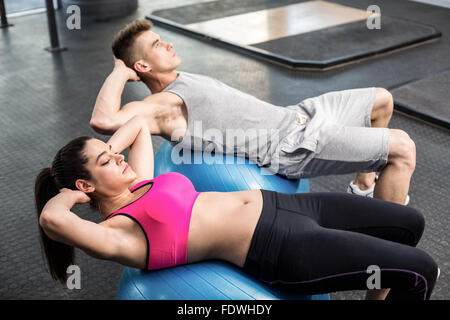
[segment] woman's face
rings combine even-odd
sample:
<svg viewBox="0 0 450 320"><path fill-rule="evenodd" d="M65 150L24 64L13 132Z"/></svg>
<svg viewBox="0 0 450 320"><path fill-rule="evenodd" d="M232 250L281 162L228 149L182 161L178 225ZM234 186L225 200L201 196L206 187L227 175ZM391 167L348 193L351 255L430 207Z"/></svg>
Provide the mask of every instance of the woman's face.
<svg viewBox="0 0 450 320"><path fill-rule="evenodd" d="M92 180L91 182L95 188L96 193L107 196L116 194L122 192L125 188L129 188L130 186L136 178L136 173L128 165L124 160L124 156L111 150L111 146L100 140L93 138L86 142L84 152L88 159L86 166L92 176Z"/></svg>

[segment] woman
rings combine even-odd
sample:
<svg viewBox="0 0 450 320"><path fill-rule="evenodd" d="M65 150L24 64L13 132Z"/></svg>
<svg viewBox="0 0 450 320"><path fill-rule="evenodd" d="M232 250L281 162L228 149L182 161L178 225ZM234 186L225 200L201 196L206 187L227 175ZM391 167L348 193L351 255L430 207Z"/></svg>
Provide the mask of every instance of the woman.
<svg viewBox="0 0 450 320"><path fill-rule="evenodd" d="M153 178L153 150L149 130L145 121L139 117L134 117L116 131L107 143L88 137L76 138L58 152L50 168L43 169L37 178L35 188L36 204L43 244L52 277L64 283L66 279L66 269L74 260L74 246L97 258L111 260L132 267L151 270L210 259L222 259L234 264L265 282L293 288L299 292L311 294L345 290L367 290L368 266L377 265L382 287L391 289L368 291L367 298L384 298L429 299L437 277L437 265L427 254L415 247L423 232L424 220L421 214L414 209L384 201L345 194L329 193L297 194L292 195L263 190L231 192L197 192L187 178L177 173L169 173ZM104 221L97 224L80 218L70 210L77 203L85 203L94 201ZM127 164L120 152L130 147Z"/></svg>

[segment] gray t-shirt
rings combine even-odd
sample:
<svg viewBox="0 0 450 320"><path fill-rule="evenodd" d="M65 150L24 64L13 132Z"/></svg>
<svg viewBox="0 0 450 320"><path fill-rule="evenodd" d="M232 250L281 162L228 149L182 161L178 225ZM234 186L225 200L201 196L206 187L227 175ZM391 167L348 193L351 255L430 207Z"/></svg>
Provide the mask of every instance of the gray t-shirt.
<svg viewBox="0 0 450 320"><path fill-rule="evenodd" d="M183 148L189 148L195 150L206 150L246 157L262 166L271 162L271 156L278 146L279 142L287 135L288 128L296 118L297 114L294 110L270 104L231 87L211 77L183 72L179 72L178 78L162 91L176 93L185 103L188 113L188 121L186 134L180 143Z"/></svg>

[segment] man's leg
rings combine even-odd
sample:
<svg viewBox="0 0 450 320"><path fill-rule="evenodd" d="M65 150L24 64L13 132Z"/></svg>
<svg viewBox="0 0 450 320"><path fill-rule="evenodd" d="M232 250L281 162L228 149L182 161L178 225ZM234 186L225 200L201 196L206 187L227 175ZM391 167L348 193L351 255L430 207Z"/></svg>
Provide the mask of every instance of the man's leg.
<svg viewBox="0 0 450 320"><path fill-rule="evenodd" d="M390 120L392 116L394 104L393 102L393 98L389 91L383 88L376 88L376 94L374 103L371 114L371 127L387 128ZM374 173L357 173L357 174L353 182L358 186L360 190L366 190L370 188L374 183L376 174Z"/></svg>
<svg viewBox="0 0 450 320"><path fill-rule="evenodd" d="M331 92L317 97L306 99L298 105L300 109L315 115L311 121L319 128L326 130L319 124L331 122L336 124L331 133L323 131L323 136L319 136L318 140L323 146L320 150L311 155L305 150L296 150L291 154L284 155L286 167L283 172L293 177L311 177L338 174L347 174L353 172L360 172L355 179L356 184L363 190L369 188L374 184L375 172L381 171L373 196L389 201L404 205L415 166L415 144L403 130L391 130L387 128L393 112L393 97L386 89L373 87ZM331 140L326 140L327 134L332 136ZM289 147L295 149L295 145Z"/></svg>
<svg viewBox="0 0 450 320"><path fill-rule="evenodd" d="M415 144L405 132L401 130L390 130L388 163L381 173L374 191L374 197L393 202L404 204L407 196L411 177L414 171L416 158ZM372 127L387 127L392 115L393 109L393 99L391 94L385 89L381 88L377 88L375 101L371 115L371 123ZM354 183L362 190L366 190L373 185L375 178L375 173L357 173Z"/></svg>
<svg viewBox="0 0 450 320"><path fill-rule="evenodd" d="M378 180L375 186L374 197L377 198L401 204L405 204L406 199L408 192L411 178L415 168L416 154L415 144L405 132L401 130L395 130L391 129L389 139L389 147L388 162L386 166L381 172Z"/></svg>

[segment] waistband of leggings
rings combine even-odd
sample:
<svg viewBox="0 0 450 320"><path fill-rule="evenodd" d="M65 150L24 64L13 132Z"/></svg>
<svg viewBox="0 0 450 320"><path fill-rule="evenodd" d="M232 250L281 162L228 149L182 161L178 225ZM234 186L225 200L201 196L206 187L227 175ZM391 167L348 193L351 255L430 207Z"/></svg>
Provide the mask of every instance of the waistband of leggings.
<svg viewBox="0 0 450 320"><path fill-rule="evenodd" d="M276 192L262 189L261 191L263 200L263 204L261 214L254 231L243 269L249 273L256 276L260 274L261 258L263 257L267 247L271 232L270 231L274 223L276 217L277 201Z"/></svg>

